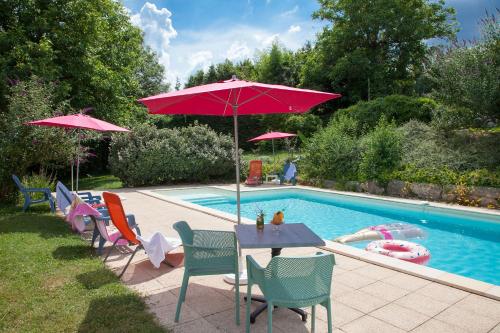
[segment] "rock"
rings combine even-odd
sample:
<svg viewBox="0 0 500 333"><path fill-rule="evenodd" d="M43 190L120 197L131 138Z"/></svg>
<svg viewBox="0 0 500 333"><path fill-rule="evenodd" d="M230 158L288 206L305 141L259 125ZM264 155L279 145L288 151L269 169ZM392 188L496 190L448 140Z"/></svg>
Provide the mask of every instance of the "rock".
<svg viewBox="0 0 500 333"><path fill-rule="evenodd" d="M333 180L324 180L323 183L323 187L330 189L336 187L337 182Z"/></svg>
<svg viewBox="0 0 500 333"><path fill-rule="evenodd" d="M347 181L345 184L345 189L348 191L356 192L360 192L362 191L360 182L356 181Z"/></svg>
<svg viewBox="0 0 500 333"><path fill-rule="evenodd" d="M469 194L473 199L486 198L490 199L499 200L500 198L500 188L486 187L470 187L470 191Z"/></svg>
<svg viewBox="0 0 500 333"><path fill-rule="evenodd" d="M483 198L478 199L478 202L480 206L490 208L499 208L500 206L498 200L490 198L483 197Z"/></svg>
<svg viewBox="0 0 500 333"><path fill-rule="evenodd" d="M375 181L366 181L368 182L361 183L361 185L360 186L362 191L367 192L371 194L382 195L385 191L386 190Z"/></svg>
<svg viewBox="0 0 500 333"><path fill-rule="evenodd" d="M432 200L437 200L441 199L442 187L438 185L433 184L421 183L411 183L410 188L411 192L416 195L419 199Z"/></svg>
<svg viewBox="0 0 500 333"><path fill-rule="evenodd" d="M407 194L406 182L398 180L390 180L387 186L387 193L389 196L402 197L406 197L408 193Z"/></svg>
<svg viewBox="0 0 500 333"><path fill-rule="evenodd" d="M455 185L445 185L443 188L442 195L441 197L443 201L448 202L455 202L457 198L457 186Z"/></svg>

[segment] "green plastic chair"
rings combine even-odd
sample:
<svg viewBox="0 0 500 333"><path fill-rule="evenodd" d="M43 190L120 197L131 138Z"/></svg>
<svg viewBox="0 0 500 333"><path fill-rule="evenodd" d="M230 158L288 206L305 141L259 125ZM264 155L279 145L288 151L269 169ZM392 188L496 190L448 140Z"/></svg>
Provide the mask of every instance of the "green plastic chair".
<svg viewBox="0 0 500 333"><path fill-rule="evenodd" d="M236 324L240 325L239 306L239 280L238 261L237 244L236 237L234 232L203 230L192 230L185 221L179 221L172 226L179 234L183 244L185 260L184 263L185 269L174 321L178 323L182 304L184 302L190 276L214 275L231 273L235 274L235 280Z"/></svg>
<svg viewBox="0 0 500 333"><path fill-rule="evenodd" d="M333 254L325 254L318 252L315 256L299 257L285 257L277 256L272 258L266 268L262 268L250 255L246 256L248 279L246 314L246 332L250 332L250 315L251 291L253 284L258 284L268 304L268 332L272 333L272 310L275 306L279 307L294 308L312 307L311 320L312 333L315 331L315 307L318 303L327 309L328 319L328 332L332 333L331 300L330 296L333 266L335 265L335 259Z"/></svg>

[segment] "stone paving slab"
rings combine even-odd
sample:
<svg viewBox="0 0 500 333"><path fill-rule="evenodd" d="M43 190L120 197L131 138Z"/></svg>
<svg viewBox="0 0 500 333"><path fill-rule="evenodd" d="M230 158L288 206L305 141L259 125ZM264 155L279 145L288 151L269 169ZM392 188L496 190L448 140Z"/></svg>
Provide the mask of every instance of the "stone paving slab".
<svg viewBox="0 0 500 333"><path fill-rule="evenodd" d="M334 332L455 332L500 332L500 302L464 291L335 253L336 263L332 285L332 308ZM246 294L246 286L240 286L240 304L241 326L236 326L234 320L234 286L224 283L221 276L194 277L190 279L186 300L182 307L180 323L174 323L175 310L183 274L183 267L172 268L163 264L158 270L152 266L142 250L136 256L122 279L124 283L143 296L151 312L155 314L160 323L176 332L244 332L245 304L242 297ZM226 220L186 208L129 190L115 191L127 198L123 203L127 213L133 213L145 237L157 231L171 237L179 237L171 227L176 221L183 220L188 222L193 229L232 230L234 225ZM273 315L273 332L310 332L310 319L305 323L295 314L285 309L277 309ZM127 248L121 248L111 255L107 265L116 272L120 272L132 250ZM264 249L244 250L242 255L251 254L260 264L265 265L270 259L270 250ZM316 332L326 332L326 311L319 306L316 315ZM282 255L308 255L317 252L318 248L283 249ZM267 332L266 315L264 312L251 327L251 332ZM259 288L253 287L254 294L260 294Z"/></svg>

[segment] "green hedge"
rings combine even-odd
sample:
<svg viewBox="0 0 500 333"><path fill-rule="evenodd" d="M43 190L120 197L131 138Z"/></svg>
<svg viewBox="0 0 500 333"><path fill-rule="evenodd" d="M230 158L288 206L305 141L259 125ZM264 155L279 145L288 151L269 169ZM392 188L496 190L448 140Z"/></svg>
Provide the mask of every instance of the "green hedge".
<svg viewBox="0 0 500 333"><path fill-rule="evenodd" d="M205 125L200 125L171 129L160 129L147 125L140 125L132 130L128 135L118 134L114 135L111 143L109 160L112 173L123 181L126 186L134 186L153 185L187 181L206 181L214 178L218 179L234 175L233 143L231 138L226 135L218 134Z"/></svg>
<svg viewBox="0 0 500 333"><path fill-rule="evenodd" d="M403 124L411 120L418 120L427 123L431 121L434 110L437 108L437 104L433 99L418 97L412 97L400 95L389 95L391 96L382 97L369 101L362 101L348 108L337 111L334 119L342 115L347 115L355 119L358 123L360 131L366 132L374 128L383 115L390 122L395 122L397 126Z"/></svg>

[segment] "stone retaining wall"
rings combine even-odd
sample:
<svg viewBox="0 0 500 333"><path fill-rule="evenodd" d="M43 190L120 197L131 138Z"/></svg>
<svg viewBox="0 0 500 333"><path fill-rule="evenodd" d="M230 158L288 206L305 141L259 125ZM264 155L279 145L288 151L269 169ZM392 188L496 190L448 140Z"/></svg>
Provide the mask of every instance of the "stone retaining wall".
<svg viewBox="0 0 500 333"><path fill-rule="evenodd" d="M322 185L327 188L357 192L363 192L372 194L406 198L415 198L423 200L436 201L442 201L450 203L458 203L464 205L485 207L495 209L500 209L500 188L453 185L447 185L443 186L434 184L420 183L413 183L396 180L392 180L385 186L375 181L360 182L356 181L350 181L341 183L333 180L325 180Z"/></svg>

